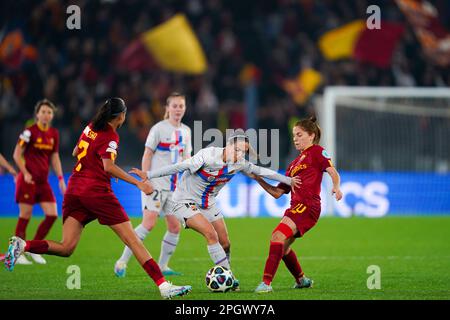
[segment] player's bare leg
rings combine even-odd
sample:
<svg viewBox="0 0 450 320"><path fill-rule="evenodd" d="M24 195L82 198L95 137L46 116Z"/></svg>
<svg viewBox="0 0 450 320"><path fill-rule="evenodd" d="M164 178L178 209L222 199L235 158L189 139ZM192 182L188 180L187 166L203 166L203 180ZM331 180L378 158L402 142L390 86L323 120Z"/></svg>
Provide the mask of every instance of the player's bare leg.
<svg viewBox="0 0 450 320"><path fill-rule="evenodd" d="M284 241L284 254L282 259L290 272L293 276L296 282L293 288L311 288L313 285L313 281L305 276L297 257L295 251L290 247L295 241L295 237L291 236ZM297 230L295 224L289 217L284 217L287 219L281 220L288 224L293 228L293 234L296 234Z"/></svg>
<svg viewBox="0 0 450 320"><path fill-rule="evenodd" d="M17 236L11 237L9 244L8 251L5 257L5 265L8 271L13 271L15 265L19 256L26 252L41 254L57 255L58 256L67 257L71 255L75 249L79 241L83 228L83 226L75 219L71 217L68 217L63 226L63 237L62 242L58 242L47 240L34 240L26 241Z"/></svg>
<svg viewBox="0 0 450 320"><path fill-rule="evenodd" d="M69 216L65 221L63 225L63 233L61 242L57 242L49 240L39 240L27 241L27 245L32 242L38 243L39 242L48 242L48 248L47 252L36 252L32 249L26 251L37 253L44 253L50 255L54 255L63 257L67 257L71 256L77 246L84 228L82 224L77 220L73 217Z"/></svg>
<svg viewBox="0 0 450 320"><path fill-rule="evenodd" d="M16 236L20 238L25 240L26 238L26 229L30 220L32 215L33 205L23 203L19 203L19 218L16 226L15 235ZM15 264L22 265L30 265L33 263L25 257L25 255L20 255L15 262Z"/></svg>
<svg viewBox="0 0 450 320"><path fill-rule="evenodd" d="M198 213L187 219L186 224L188 227L196 231L204 236L207 242L207 246L208 252L212 260L215 265L220 265L230 269L230 266L224 250L220 244L219 241L218 235L212 224L201 214Z"/></svg>
<svg viewBox="0 0 450 320"><path fill-rule="evenodd" d="M141 223L134 230L139 239L142 241L146 238L149 232L153 229L156 224L158 217L159 213L155 211L152 211L145 209L143 211L143 219ZM129 261L133 254L132 250L128 247L126 245L121 256L116 262L114 267L114 271L117 277L121 278L125 277L127 265Z"/></svg>
<svg viewBox="0 0 450 320"><path fill-rule="evenodd" d="M168 266L170 259L174 252L177 246L179 241L180 231L181 230L180 223L177 218L173 215L166 215L165 218L167 230L162 240L161 245L161 251L158 263L162 271L164 276L175 275L180 275L182 274L173 270Z"/></svg>
<svg viewBox="0 0 450 320"><path fill-rule="evenodd" d="M256 293L266 293L274 291L272 290L271 283L277 271L279 264L282 259L284 254L285 242L297 232L296 225L291 219L287 217L283 217L280 223L275 229L272 234L270 245L268 258L267 258L264 270L263 280L260 284L255 290Z"/></svg>
<svg viewBox="0 0 450 320"><path fill-rule="evenodd" d="M43 240L48 234L50 230L57 218L57 210L56 203L52 202L41 202L40 205L44 213L45 217L43 221L40 224L35 235L34 240ZM27 253L36 263L41 264L46 264L46 261L41 255L32 253Z"/></svg>
<svg viewBox="0 0 450 320"><path fill-rule="evenodd" d="M142 266L146 272L153 280L159 288L163 298L171 298L174 296L179 296L184 295L191 291L191 286L175 286L165 280L159 267L136 234L130 222L129 221L110 226L117 234L127 247L129 247L138 261Z"/></svg>

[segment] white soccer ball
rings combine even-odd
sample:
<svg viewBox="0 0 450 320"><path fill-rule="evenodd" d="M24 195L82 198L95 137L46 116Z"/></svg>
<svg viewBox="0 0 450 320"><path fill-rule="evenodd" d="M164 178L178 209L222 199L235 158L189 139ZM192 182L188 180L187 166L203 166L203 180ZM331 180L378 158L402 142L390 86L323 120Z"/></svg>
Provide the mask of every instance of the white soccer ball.
<svg viewBox="0 0 450 320"><path fill-rule="evenodd" d="M233 286L234 280L234 276L230 270L222 266L217 265L210 269L207 273L205 279L206 285L210 291L215 292L226 292L230 290Z"/></svg>

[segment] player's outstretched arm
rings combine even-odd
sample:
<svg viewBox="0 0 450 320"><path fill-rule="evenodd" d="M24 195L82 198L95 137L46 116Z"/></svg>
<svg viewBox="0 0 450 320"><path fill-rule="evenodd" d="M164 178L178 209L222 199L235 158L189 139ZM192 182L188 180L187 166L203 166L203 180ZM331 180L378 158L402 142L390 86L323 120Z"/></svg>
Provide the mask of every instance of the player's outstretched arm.
<svg viewBox="0 0 450 320"><path fill-rule="evenodd" d="M333 186L332 190L332 194L334 194L337 201L341 200L343 195L340 189L340 178L339 174L335 168L333 167L328 167L326 170L327 172L330 176L332 180Z"/></svg>
<svg viewBox="0 0 450 320"><path fill-rule="evenodd" d="M200 150L196 155L181 162L176 164L165 166L161 168L156 169L149 171L146 173L140 170L133 168L130 172L138 175L143 179L145 174L148 179L151 179L170 175L188 170L193 173L200 169L205 163L202 152Z"/></svg>
<svg viewBox="0 0 450 320"><path fill-rule="evenodd" d="M136 186L147 195L151 194L154 190L152 186L150 184L146 183L145 184L145 180L141 181L137 180L137 179L130 175L119 167L110 159L102 159L104 168L105 171L117 178L127 182Z"/></svg>
<svg viewBox="0 0 450 320"><path fill-rule="evenodd" d="M263 189L275 198L277 199L282 196L285 192L286 191L281 188L276 186L273 186L268 183L261 177L257 175L256 174L243 172L243 174L244 174L253 179L257 181Z"/></svg>
<svg viewBox="0 0 450 320"><path fill-rule="evenodd" d="M300 179L293 178L280 174L277 172L270 169L258 166L253 164L249 162L247 166L243 169L243 171L249 174L254 174L260 177L268 178L269 179L278 181L287 185L289 185L292 187L298 187L301 183Z"/></svg>

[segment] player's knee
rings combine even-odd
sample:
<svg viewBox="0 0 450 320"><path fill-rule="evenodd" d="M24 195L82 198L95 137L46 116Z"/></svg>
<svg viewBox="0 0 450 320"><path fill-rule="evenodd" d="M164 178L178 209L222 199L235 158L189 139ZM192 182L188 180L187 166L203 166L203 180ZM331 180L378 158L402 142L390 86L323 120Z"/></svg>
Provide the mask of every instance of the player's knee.
<svg viewBox="0 0 450 320"><path fill-rule="evenodd" d="M171 233L175 234L179 234L181 230L180 223L178 221L174 221L172 222L168 222L167 226L167 230Z"/></svg>
<svg viewBox="0 0 450 320"><path fill-rule="evenodd" d="M76 247L76 245L70 244L69 245L65 245L61 253L61 256L66 257L70 257L73 253Z"/></svg>
<svg viewBox="0 0 450 320"><path fill-rule="evenodd" d="M154 227L156 224L157 219L159 214L152 212L149 214L144 215L141 225L146 229L149 231L151 231Z"/></svg>
<svg viewBox="0 0 450 320"><path fill-rule="evenodd" d="M274 231L276 232L272 233L271 240L271 242L284 242L286 240L286 236L282 233L279 231Z"/></svg>
<svg viewBox="0 0 450 320"><path fill-rule="evenodd" d="M206 239L209 244L214 243L220 242L219 241L218 236L216 231L213 229L212 229L205 232L204 235Z"/></svg>

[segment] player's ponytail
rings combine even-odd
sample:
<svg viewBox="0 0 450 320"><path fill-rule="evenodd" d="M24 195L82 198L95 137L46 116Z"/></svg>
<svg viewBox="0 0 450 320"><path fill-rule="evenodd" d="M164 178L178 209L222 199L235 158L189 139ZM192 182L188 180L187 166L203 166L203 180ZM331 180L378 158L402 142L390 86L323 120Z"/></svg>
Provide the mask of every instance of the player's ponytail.
<svg viewBox="0 0 450 320"><path fill-rule="evenodd" d="M125 103L122 98L110 98L102 105L95 116L92 121L92 130L97 131L104 130L107 124L112 120L127 110Z"/></svg>
<svg viewBox="0 0 450 320"><path fill-rule="evenodd" d="M314 115L306 119L303 119L299 121L295 124L295 127L300 127L310 135L314 133L315 135L313 142L313 144L317 144L320 142L321 134L321 129L317 123L317 119Z"/></svg>

